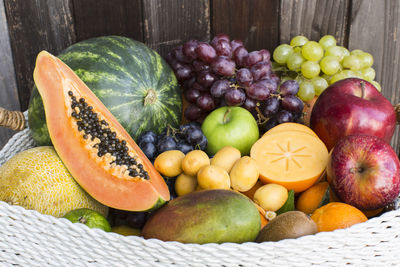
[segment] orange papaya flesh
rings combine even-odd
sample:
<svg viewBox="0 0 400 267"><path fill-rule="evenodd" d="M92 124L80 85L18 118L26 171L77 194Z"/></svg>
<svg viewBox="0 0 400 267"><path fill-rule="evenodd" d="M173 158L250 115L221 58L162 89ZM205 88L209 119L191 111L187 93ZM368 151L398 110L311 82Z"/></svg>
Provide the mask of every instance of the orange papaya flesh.
<svg viewBox="0 0 400 267"><path fill-rule="evenodd" d="M45 51L38 54L34 71L34 80L44 104L48 129L54 147L63 162L74 178L81 186L86 191L95 199L103 204L113 208L132 211L143 211L156 209L170 199L170 193L164 180L131 137L102 103L68 66L56 57ZM87 130L89 124L96 129L91 132ZM90 115L85 116L85 112Z"/></svg>

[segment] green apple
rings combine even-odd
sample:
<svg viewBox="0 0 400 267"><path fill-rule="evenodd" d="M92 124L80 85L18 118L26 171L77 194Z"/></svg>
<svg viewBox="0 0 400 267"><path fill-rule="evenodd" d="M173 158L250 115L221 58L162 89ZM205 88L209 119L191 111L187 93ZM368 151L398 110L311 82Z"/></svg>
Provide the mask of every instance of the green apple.
<svg viewBox="0 0 400 267"><path fill-rule="evenodd" d="M240 150L242 156L248 155L252 146L259 138L259 131L257 123L252 114L244 108L238 107L232 107L224 106L213 111L204 119L202 126L202 130L208 141L206 152L211 156L215 154L217 151L226 146L232 146Z"/></svg>

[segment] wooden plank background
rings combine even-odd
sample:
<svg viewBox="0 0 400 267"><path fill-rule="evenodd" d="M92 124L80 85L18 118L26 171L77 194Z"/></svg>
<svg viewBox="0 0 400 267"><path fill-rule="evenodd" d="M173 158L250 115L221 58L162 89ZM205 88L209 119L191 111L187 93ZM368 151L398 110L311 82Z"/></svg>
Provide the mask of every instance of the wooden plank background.
<svg viewBox="0 0 400 267"><path fill-rule="evenodd" d="M32 78L35 57L40 50L45 49L56 54L71 44L92 37L111 34L127 36L143 42L159 52L163 57L173 47L191 39L208 40L218 33L227 33L231 38L243 40L248 50L265 48L271 51L280 43L287 43L294 36L301 34L315 41L325 34L334 35L340 44L352 49L358 48L371 53L375 58L374 67L378 80L382 86L384 95L394 104L400 102L400 94L398 87L400 80L400 46L397 35L400 28L400 1L395 0L208 0L70 0L0 0L0 50L2 57L0 61L0 106L10 109L23 111L27 109L33 83ZM14 132L0 128L0 149ZM392 142L393 147L400 153L400 137L397 129Z"/></svg>

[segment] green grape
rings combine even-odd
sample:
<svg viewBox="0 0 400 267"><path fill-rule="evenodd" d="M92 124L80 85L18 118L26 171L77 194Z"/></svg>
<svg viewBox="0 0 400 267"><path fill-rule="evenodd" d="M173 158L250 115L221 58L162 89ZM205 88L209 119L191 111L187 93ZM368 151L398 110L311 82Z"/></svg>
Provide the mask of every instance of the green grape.
<svg viewBox="0 0 400 267"><path fill-rule="evenodd" d="M351 51L350 54L353 55L359 55L365 52L361 51L363 50L357 49L355 49Z"/></svg>
<svg viewBox="0 0 400 267"><path fill-rule="evenodd" d="M360 78L360 74L356 73L359 71L346 70L348 69L344 70L343 69L342 74L343 74L345 78L358 77Z"/></svg>
<svg viewBox="0 0 400 267"><path fill-rule="evenodd" d="M302 52L302 48L298 46L296 48L295 46L293 50L294 52L295 53L301 53Z"/></svg>
<svg viewBox="0 0 400 267"><path fill-rule="evenodd" d="M299 35L294 37L293 37L290 42L290 45L294 47L299 46L303 46L307 41L308 43L308 38L304 36Z"/></svg>
<svg viewBox="0 0 400 267"><path fill-rule="evenodd" d="M315 90L313 84L309 81L303 81L299 86L299 90L297 94L298 97L305 102L313 99L315 95Z"/></svg>
<svg viewBox="0 0 400 267"><path fill-rule="evenodd" d="M313 77L311 81L314 87L315 91L315 95L319 96L328 86L328 84L327 80L321 77Z"/></svg>
<svg viewBox="0 0 400 267"><path fill-rule="evenodd" d="M322 73L321 77L323 78L329 83L330 80L332 76Z"/></svg>
<svg viewBox="0 0 400 267"><path fill-rule="evenodd" d="M275 49L273 53L273 57L274 61L280 64L285 64L287 59L293 52L293 47L287 44L281 44Z"/></svg>
<svg viewBox="0 0 400 267"><path fill-rule="evenodd" d="M302 53L303 57L307 60L314 61L318 61L323 57L324 51L321 45L318 43L314 41L309 41L303 45L302 49Z"/></svg>
<svg viewBox="0 0 400 267"><path fill-rule="evenodd" d="M324 57L323 57L319 64L320 64L321 69L325 74L329 75L333 75L338 72L341 68L341 65L338 59L339 58L337 58L333 56L326 56Z"/></svg>
<svg viewBox="0 0 400 267"><path fill-rule="evenodd" d="M348 55L350 56L345 56L342 64L344 68L347 68L353 70L357 70L361 69L361 61L358 56L354 55Z"/></svg>
<svg viewBox="0 0 400 267"><path fill-rule="evenodd" d="M372 66L374 61L373 57L370 53L364 52L361 53L356 55L361 61L361 68L368 68Z"/></svg>
<svg viewBox="0 0 400 267"><path fill-rule="evenodd" d="M299 72L302 64L305 60L301 53L299 52L294 52L296 53L292 53L288 58L286 62L288 69L290 70Z"/></svg>
<svg viewBox="0 0 400 267"><path fill-rule="evenodd" d="M375 70L373 68L369 67L370 68L365 68L360 70L361 74L363 78L364 79L371 82L372 81L375 79L375 74L376 76Z"/></svg>
<svg viewBox="0 0 400 267"><path fill-rule="evenodd" d="M332 56L336 57L339 61L340 63L343 60L344 56L344 52L342 48L343 47L337 46L331 46L326 49L324 56Z"/></svg>
<svg viewBox="0 0 400 267"><path fill-rule="evenodd" d="M342 46L338 46L342 49L343 55L343 57L341 61L341 64L343 64L344 57L351 55L350 54L349 50L346 48Z"/></svg>
<svg viewBox="0 0 400 267"><path fill-rule="evenodd" d="M310 79L319 75L320 71L320 67L318 63L313 61L305 61L301 66L301 74L306 78Z"/></svg>
<svg viewBox="0 0 400 267"><path fill-rule="evenodd" d="M326 35L322 37L319 41L319 43L323 48L325 50L330 47L335 46L336 46L336 39L331 35Z"/></svg>
<svg viewBox="0 0 400 267"><path fill-rule="evenodd" d="M375 86L378 91L381 92L382 88L381 90L381 85L376 81L372 81L371 83Z"/></svg>
<svg viewBox="0 0 400 267"><path fill-rule="evenodd" d="M348 78L345 73L342 72L344 71L340 72L339 72L332 76L329 82L329 84L332 84L340 80L344 80L342 79Z"/></svg>

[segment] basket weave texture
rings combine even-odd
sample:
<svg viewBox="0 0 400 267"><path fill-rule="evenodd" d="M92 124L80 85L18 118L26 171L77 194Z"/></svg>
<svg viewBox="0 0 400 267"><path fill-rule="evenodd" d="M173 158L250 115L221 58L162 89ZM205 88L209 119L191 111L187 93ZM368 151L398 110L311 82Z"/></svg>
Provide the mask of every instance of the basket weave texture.
<svg viewBox="0 0 400 267"><path fill-rule="evenodd" d="M153 239L148 240L134 236L125 237L114 233L107 233L101 230L89 228L81 224L73 224L67 220L41 214L32 210L27 210L18 206L12 206L4 202L0 202L0 266L186 266L308 266L312 265L325 266L340 266L344 265L367 266L387 266L398 265L399 261L400 239L400 209L387 212L364 223L358 224L346 229L277 242L233 244L233 243L199 245L195 244L184 244L177 242L165 242ZM10 158L17 153L34 146L34 142L29 133L29 128L13 136L0 152L0 165L4 164Z"/></svg>

